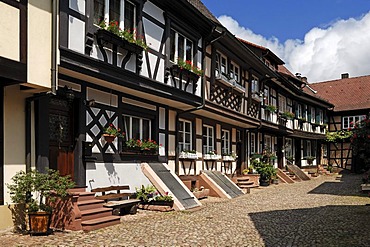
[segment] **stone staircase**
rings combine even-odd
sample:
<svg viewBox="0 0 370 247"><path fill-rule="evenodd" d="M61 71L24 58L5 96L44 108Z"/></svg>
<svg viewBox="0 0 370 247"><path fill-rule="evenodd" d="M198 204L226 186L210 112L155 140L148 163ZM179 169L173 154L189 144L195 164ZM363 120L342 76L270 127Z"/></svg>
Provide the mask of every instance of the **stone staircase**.
<svg viewBox="0 0 370 247"><path fill-rule="evenodd" d="M113 225L120 224L120 216L116 216L112 215L112 209L103 207L104 201L95 199L95 193L89 192L84 191L84 189L78 189L81 191L76 191L76 188L73 192L79 195L77 202L77 206L81 213L81 217L80 221L83 231L89 231L94 230Z"/></svg>
<svg viewBox="0 0 370 247"><path fill-rule="evenodd" d="M254 182L249 180L249 178L243 177L237 177L236 180L236 185L240 188L246 193L250 193L250 189L258 187Z"/></svg>

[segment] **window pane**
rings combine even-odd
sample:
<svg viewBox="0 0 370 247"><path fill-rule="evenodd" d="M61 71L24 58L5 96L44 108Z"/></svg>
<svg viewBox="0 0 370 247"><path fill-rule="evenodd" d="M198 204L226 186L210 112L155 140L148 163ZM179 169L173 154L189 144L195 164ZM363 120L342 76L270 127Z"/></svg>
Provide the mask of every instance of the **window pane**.
<svg viewBox="0 0 370 247"><path fill-rule="evenodd" d="M190 143L191 139L191 137L190 133L185 133L185 141L186 143Z"/></svg>
<svg viewBox="0 0 370 247"><path fill-rule="evenodd" d="M125 1L125 5L124 22L124 29L126 29L133 30L135 27L135 6L131 3L129 1Z"/></svg>
<svg viewBox="0 0 370 247"><path fill-rule="evenodd" d="M133 117L132 120L132 138L136 139L140 139L140 119L136 118Z"/></svg>
<svg viewBox="0 0 370 247"><path fill-rule="evenodd" d="M186 60L188 60L192 61L192 51L193 43L188 39L186 39Z"/></svg>
<svg viewBox="0 0 370 247"><path fill-rule="evenodd" d="M109 3L109 21L118 21L119 23L120 17L120 0L110 0Z"/></svg>
<svg viewBox="0 0 370 247"><path fill-rule="evenodd" d="M94 22L95 24L99 24L100 22L104 20L104 0L94 0Z"/></svg>
<svg viewBox="0 0 370 247"><path fill-rule="evenodd" d="M178 35L178 58L182 59L183 61L184 59L184 45L185 45L184 43L185 41L183 36L179 34Z"/></svg>
<svg viewBox="0 0 370 247"><path fill-rule="evenodd" d="M142 128L142 139L146 140L150 139L150 121L145 119L143 119L142 122L143 123Z"/></svg>
<svg viewBox="0 0 370 247"><path fill-rule="evenodd" d="M130 132L131 128L130 121L131 118L127 116L124 116L124 131L126 134L126 138L125 136L126 140L127 140L131 138L131 130Z"/></svg>
<svg viewBox="0 0 370 247"><path fill-rule="evenodd" d="M175 53L176 49L175 38L175 31L173 30L171 30L170 35L170 60L174 62L175 62Z"/></svg>
<svg viewBox="0 0 370 247"><path fill-rule="evenodd" d="M190 133L190 123L189 122L185 122L185 132Z"/></svg>

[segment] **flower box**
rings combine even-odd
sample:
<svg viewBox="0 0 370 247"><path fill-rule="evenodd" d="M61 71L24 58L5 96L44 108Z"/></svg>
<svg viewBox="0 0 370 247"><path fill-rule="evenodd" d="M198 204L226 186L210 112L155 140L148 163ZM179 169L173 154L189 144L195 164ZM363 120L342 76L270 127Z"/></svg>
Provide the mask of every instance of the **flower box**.
<svg viewBox="0 0 370 247"><path fill-rule="evenodd" d="M203 157L204 160L217 160L221 159L221 155L217 155L213 154L214 155L210 154L205 154Z"/></svg>
<svg viewBox="0 0 370 247"><path fill-rule="evenodd" d="M232 156L226 155L228 156L222 156L223 161L235 161L235 158Z"/></svg>
<svg viewBox="0 0 370 247"><path fill-rule="evenodd" d="M120 37L113 33L104 29L98 29L96 33L96 36L98 40L104 41L111 44L116 45L128 51L132 52L136 54L140 54L143 52L144 48L134 43L132 43L125 39Z"/></svg>
<svg viewBox="0 0 370 247"><path fill-rule="evenodd" d="M179 156L180 159L197 159L198 157L196 153L182 152L181 152Z"/></svg>

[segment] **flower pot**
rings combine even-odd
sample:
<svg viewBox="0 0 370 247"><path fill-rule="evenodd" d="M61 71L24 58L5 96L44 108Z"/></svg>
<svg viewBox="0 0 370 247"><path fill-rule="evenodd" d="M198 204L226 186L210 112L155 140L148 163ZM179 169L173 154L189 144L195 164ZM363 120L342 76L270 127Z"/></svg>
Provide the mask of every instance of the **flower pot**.
<svg viewBox="0 0 370 247"><path fill-rule="evenodd" d="M38 212L28 213L29 218L29 222L30 232L31 235L36 234L48 234L50 231L50 225L51 217L51 213L50 213L42 211Z"/></svg>
<svg viewBox="0 0 370 247"><path fill-rule="evenodd" d="M153 200L148 203L151 205L164 206L168 206L173 207L174 201L157 201Z"/></svg>
<svg viewBox="0 0 370 247"><path fill-rule="evenodd" d="M104 134L104 136L103 134L104 138L107 143L111 143L115 140L116 136L115 136Z"/></svg>

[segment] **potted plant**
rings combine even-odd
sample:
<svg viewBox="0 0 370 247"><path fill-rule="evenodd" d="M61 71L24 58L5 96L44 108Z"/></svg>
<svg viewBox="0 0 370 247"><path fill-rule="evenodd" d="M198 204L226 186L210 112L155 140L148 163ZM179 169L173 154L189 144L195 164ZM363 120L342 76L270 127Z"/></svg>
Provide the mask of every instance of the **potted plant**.
<svg viewBox="0 0 370 247"><path fill-rule="evenodd" d="M103 135L104 138L107 143L112 143L116 137L124 137L125 133L123 131L122 133L120 128L116 128L113 124L108 124L110 125L106 128L104 128Z"/></svg>
<svg viewBox="0 0 370 247"><path fill-rule="evenodd" d="M276 106L272 105L266 105L265 108L265 110L272 113L276 112L277 108Z"/></svg>
<svg viewBox="0 0 370 247"><path fill-rule="evenodd" d="M282 113L281 112L281 117L287 119L293 119L294 117L294 113L287 111Z"/></svg>
<svg viewBox="0 0 370 247"><path fill-rule="evenodd" d="M35 171L27 172L21 171L15 174L11 179L13 183L7 185L10 192L10 196L13 203L23 204L26 211L29 217L29 226L30 234L50 233L50 222L52 210L51 204L59 197L64 198L68 195L68 190L74 187L74 183L69 176L61 176L58 171L53 170L49 170L45 173L42 173Z"/></svg>
<svg viewBox="0 0 370 247"><path fill-rule="evenodd" d="M267 186L269 185L272 178L272 177L276 176L276 170L272 164L271 163L276 157L274 154L267 150L263 150L262 154L252 156L251 165L253 165L254 169L260 174L260 185L263 186Z"/></svg>
<svg viewBox="0 0 370 247"><path fill-rule="evenodd" d="M145 140L141 141L141 145L140 148L143 153L155 154L160 146L161 145L158 145L156 141L149 139L147 140Z"/></svg>
<svg viewBox="0 0 370 247"><path fill-rule="evenodd" d="M147 186L142 185L140 188L136 188L136 198L142 201L140 202L143 203L148 203L153 197L156 190L156 188L155 187L151 185L147 185Z"/></svg>
<svg viewBox="0 0 370 247"><path fill-rule="evenodd" d="M312 165L314 160L317 158L313 156L306 156L305 159L307 160L307 164Z"/></svg>
<svg viewBox="0 0 370 247"><path fill-rule="evenodd" d="M184 150L180 152L179 158L182 159L196 159L198 158L197 154L195 150Z"/></svg>

